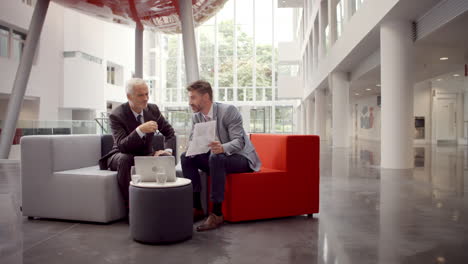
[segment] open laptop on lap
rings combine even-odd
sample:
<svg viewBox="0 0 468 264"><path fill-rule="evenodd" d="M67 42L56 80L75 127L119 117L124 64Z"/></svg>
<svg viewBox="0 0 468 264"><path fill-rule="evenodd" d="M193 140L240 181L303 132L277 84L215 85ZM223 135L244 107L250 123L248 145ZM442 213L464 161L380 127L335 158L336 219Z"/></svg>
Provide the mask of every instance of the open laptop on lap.
<svg viewBox="0 0 468 264"><path fill-rule="evenodd" d="M165 172L167 176L167 182L176 182L175 159L173 156L156 156L158 157L150 156L135 156L135 166L136 174L140 175L141 182L156 182L156 173L159 168L162 168Z"/></svg>

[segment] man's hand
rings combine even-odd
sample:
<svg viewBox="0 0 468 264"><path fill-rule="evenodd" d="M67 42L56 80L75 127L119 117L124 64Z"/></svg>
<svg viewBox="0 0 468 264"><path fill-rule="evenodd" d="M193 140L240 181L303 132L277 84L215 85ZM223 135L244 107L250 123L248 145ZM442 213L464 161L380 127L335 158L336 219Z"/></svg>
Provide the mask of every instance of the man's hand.
<svg viewBox="0 0 468 264"><path fill-rule="evenodd" d="M146 134L147 133L155 133L158 128L158 126L156 122L154 121L149 121L144 123L139 126L140 131Z"/></svg>
<svg viewBox="0 0 468 264"><path fill-rule="evenodd" d="M155 152L154 155L155 156L171 156L172 154L167 151L161 150L159 150Z"/></svg>
<svg viewBox="0 0 468 264"><path fill-rule="evenodd" d="M215 154L219 154L224 153L224 150L222 144L218 141L214 141L212 142L208 145L211 149L211 151Z"/></svg>

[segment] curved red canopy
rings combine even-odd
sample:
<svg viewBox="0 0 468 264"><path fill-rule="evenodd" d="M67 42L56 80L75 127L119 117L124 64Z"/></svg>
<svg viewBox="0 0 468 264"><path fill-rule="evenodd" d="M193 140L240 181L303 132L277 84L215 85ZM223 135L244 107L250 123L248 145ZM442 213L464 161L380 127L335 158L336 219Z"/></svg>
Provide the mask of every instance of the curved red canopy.
<svg viewBox="0 0 468 264"><path fill-rule="evenodd" d="M181 32L181 28L179 16L179 0L52 0L55 2L64 6L113 22L123 24L139 24L169 33ZM195 25L199 25L213 16L218 12L228 0L192 0L193 12Z"/></svg>

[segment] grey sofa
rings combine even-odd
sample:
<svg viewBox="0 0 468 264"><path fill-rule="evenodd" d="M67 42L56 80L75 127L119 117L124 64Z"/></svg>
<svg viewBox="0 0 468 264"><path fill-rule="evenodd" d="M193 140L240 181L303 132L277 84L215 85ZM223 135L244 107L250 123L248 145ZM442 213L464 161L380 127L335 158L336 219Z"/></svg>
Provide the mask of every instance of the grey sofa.
<svg viewBox="0 0 468 264"><path fill-rule="evenodd" d="M111 149L113 143L112 136L108 135L44 135L42 136L26 136L21 138L22 212L24 216L96 222L105 223L120 219L125 216L126 211L120 193L117 182L116 172L105 170L100 170L98 166L98 160ZM155 136L153 142L155 149L163 149L163 136Z"/></svg>

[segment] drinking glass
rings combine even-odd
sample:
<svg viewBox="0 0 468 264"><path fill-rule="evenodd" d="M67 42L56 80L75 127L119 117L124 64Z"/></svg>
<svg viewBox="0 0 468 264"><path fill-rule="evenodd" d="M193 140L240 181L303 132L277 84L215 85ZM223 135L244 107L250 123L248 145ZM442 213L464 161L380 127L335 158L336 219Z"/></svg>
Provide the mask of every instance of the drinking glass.
<svg viewBox="0 0 468 264"><path fill-rule="evenodd" d="M156 182L159 184L164 184L167 180L167 175L164 169L165 168L157 168L156 171Z"/></svg>

